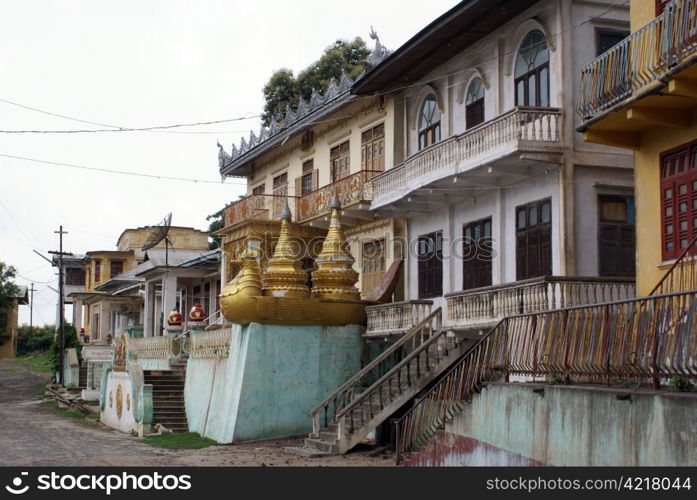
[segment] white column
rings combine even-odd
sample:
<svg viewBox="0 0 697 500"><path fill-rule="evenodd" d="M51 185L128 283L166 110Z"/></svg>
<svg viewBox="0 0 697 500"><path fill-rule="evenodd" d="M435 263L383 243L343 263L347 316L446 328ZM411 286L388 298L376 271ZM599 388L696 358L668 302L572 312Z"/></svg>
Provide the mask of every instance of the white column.
<svg viewBox="0 0 697 500"><path fill-rule="evenodd" d="M153 336L154 325L153 320L154 302L155 296L153 284L146 281L145 287L143 327L144 329L143 335L146 337Z"/></svg>
<svg viewBox="0 0 697 500"><path fill-rule="evenodd" d="M82 317L83 313L82 308L82 300L75 298L73 302L73 323L77 332L79 333L82 326Z"/></svg>
<svg viewBox="0 0 697 500"><path fill-rule="evenodd" d="M177 281L177 277L170 270L162 279L163 299L162 306L163 318L166 318L176 305ZM156 332L158 336L161 332Z"/></svg>

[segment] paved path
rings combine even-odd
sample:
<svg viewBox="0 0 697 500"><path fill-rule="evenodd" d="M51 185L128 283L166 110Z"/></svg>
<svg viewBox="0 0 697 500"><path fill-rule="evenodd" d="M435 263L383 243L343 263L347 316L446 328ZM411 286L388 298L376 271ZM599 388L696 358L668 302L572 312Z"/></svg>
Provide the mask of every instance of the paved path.
<svg viewBox="0 0 697 500"><path fill-rule="evenodd" d="M54 406L42 402L42 398L35 395L36 388L48 381L48 374L31 373L25 365L0 360L0 461L0 465L71 466L180 466L193 465L210 466L233 465L299 465L322 466L332 465L355 466L393 465L388 456L370 457L364 452L351 453L345 456L310 458L289 451L285 448L300 446L300 440L282 440L209 447L198 450L169 450L153 447L142 443L136 438L92 421L75 419L57 414Z"/></svg>

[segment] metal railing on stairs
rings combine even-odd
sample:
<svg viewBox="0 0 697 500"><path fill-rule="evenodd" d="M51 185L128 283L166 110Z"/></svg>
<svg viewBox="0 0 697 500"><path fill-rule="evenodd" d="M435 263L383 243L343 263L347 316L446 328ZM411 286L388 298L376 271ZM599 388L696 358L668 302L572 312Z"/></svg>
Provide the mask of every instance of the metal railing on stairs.
<svg viewBox="0 0 697 500"><path fill-rule="evenodd" d="M558 377L579 382L601 382L609 384L629 379L646 383L660 381L672 377L697 378L697 290L644 297L629 300L520 315L504 318L458 360L417 403L396 422L396 457L397 463L407 453L422 445L459 411L486 382L511 374Z"/></svg>
<svg viewBox="0 0 697 500"><path fill-rule="evenodd" d="M355 402L362 401L365 396L361 396L361 391L372 384L375 380L379 380L402 360L407 358L412 353L425 344L440 331L442 323L442 309L438 308L432 312L347 381L309 412L313 422L313 436L318 436L320 431L336 420L339 414L343 415L353 407Z"/></svg>

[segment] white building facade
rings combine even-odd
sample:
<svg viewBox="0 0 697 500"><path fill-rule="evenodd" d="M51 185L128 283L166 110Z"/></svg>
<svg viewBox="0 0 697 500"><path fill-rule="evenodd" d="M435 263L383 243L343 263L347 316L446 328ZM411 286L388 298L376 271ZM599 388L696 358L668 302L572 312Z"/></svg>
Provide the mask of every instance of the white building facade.
<svg viewBox="0 0 697 500"><path fill-rule="evenodd" d="M372 208L377 216L406 219L408 246L404 296L412 300L426 299L443 308L446 323L465 326L490 324L501 316L633 295L634 223L632 156L622 150L585 143L575 129L581 120L574 112L578 89L576 76L584 65L625 36L629 28L627 7L608 1L471 1L464 1L430 24L353 87L358 95L387 94L395 106L395 134L402 137L404 160L374 178Z"/></svg>

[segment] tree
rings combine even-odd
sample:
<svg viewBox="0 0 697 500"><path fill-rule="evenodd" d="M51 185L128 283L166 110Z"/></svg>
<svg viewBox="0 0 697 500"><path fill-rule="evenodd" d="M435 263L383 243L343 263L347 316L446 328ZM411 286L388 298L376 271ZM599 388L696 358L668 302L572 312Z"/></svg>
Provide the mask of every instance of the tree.
<svg viewBox="0 0 697 500"><path fill-rule="evenodd" d="M64 351L70 348L76 348L79 363L81 357L81 348L76 329L72 324L66 323L64 326ZM58 372L60 369L60 334L54 336L55 338L50 349L50 358L54 372Z"/></svg>
<svg viewBox="0 0 697 500"><path fill-rule="evenodd" d="M43 352L51 348L54 338L55 326L51 325L47 325L42 327L35 326L30 330L29 326L25 324L18 327L17 352L17 356L29 355L38 352Z"/></svg>
<svg viewBox="0 0 697 500"><path fill-rule="evenodd" d="M265 100L264 112L262 115L262 121L267 127L275 117L283 113L288 105L292 107L297 106L299 98L299 88L298 83L292 71L288 69L284 68L275 72L264 87L263 92Z"/></svg>
<svg viewBox="0 0 697 500"><path fill-rule="evenodd" d="M221 240L221 236L212 236L214 232L224 227L224 208L212 214L208 215L206 219L209 223L208 231L210 240L209 245L209 250L213 250L220 247Z"/></svg>
<svg viewBox="0 0 697 500"><path fill-rule="evenodd" d="M4 332L7 328L8 316L9 309L16 297L20 291L19 287L11 280L16 276L16 269L12 266L8 265L2 261L0 261L0 332Z"/></svg>
<svg viewBox="0 0 697 500"><path fill-rule="evenodd" d="M269 125L272 119L284 113L288 104L295 109L301 97L306 100L310 98L313 88L324 93L327 89L332 78L338 81L343 70L352 78L356 78L364 69L364 62L370 52L365 43L359 36L352 41L336 40L333 44L326 48L322 56L315 62L299 73L296 79L291 70L285 68L275 72L264 87L263 92L266 101L262 118L263 125Z"/></svg>

